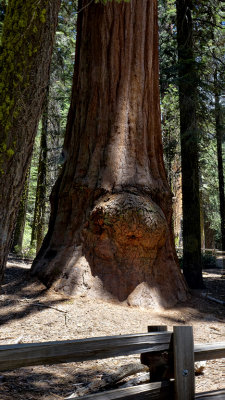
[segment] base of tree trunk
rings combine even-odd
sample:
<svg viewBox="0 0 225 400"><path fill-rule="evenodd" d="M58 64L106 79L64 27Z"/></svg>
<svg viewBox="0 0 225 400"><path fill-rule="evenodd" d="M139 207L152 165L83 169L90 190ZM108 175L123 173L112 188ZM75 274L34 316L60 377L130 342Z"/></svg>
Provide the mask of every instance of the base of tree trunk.
<svg viewBox="0 0 225 400"><path fill-rule="evenodd" d="M157 1L133 0L129 2L108 2L104 5L93 2L78 15L77 44L71 106L69 112L64 147L66 157L62 173L55 186L51 198L52 208L48 233L31 270L47 285L71 295L83 295L111 299L137 306L155 307L156 305L169 306L187 299L187 288L176 259L171 222L171 193L167 182L163 161L160 122L158 60Z"/></svg>
<svg viewBox="0 0 225 400"><path fill-rule="evenodd" d="M32 273L38 276L45 284L68 295L78 295L123 302L133 306L153 307L157 306L170 307L178 302L187 300L187 290L181 273L174 258L167 221L160 207L151 200L149 196L129 193L118 193L116 194L109 194L99 199L83 226L80 243L58 248L56 254L46 250L40 259L36 260L32 268Z"/></svg>

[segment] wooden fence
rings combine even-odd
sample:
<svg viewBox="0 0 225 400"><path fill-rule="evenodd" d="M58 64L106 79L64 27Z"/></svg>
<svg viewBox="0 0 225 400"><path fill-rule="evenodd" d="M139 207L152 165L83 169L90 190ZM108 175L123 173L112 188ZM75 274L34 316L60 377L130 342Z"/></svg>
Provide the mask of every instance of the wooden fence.
<svg viewBox="0 0 225 400"><path fill-rule="evenodd" d="M215 249L202 248L201 250L203 254L209 254L216 257L222 256L220 257L225 257L225 251L218 250L214 248ZM182 255L183 253L183 247L180 247L176 246L176 250L179 255Z"/></svg>
<svg viewBox="0 0 225 400"><path fill-rule="evenodd" d="M220 358L225 358L225 343L203 344L194 345L192 327L188 326L175 326L172 332L168 332L166 326L150 327L148 333L115 336L83 339L77 340L9 345L4 345L0 346L0 371L4 371L27 366L73 362L102 359L141 353L141 362L149 366L150 373L150 383L142 385L121 389L112 390L82 397L82 400L117 400L144 400L157 399L161 400L165 399L188 400L196 399L203 400L225 400L225 390L195 394L194 375L194 361L210 360ZM151 376L160 376L161 373L161 377L159 382L151 382ZM162 359L165 361L162 369Z"/></svg>

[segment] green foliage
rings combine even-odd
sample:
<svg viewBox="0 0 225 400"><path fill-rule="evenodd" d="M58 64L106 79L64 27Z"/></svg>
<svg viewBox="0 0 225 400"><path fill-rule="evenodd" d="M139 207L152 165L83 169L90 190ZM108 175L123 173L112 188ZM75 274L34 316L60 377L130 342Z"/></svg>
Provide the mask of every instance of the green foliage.
<svg viewBox="0 0 225 400"><path fill-rule="evenodd" d="M158 8L159 18L159 46L160 68L160 81L161 95L163 96L167 88L171 83L174 84L177 80L177 53L176 30L176 0L159 0Z"/></svg>
<svg viewBox="0 0 225 400"><path fill-rule="evenodd" d="M50 212L49 197L53 186L61 168L62 150L63 141L65 132L68 112L70 104L71 90L74 66L76 37L76 18L77 0L72 1L62 0L61 7L59 15L51 66L48 103L47 130L48 134L47 139L47 156L48 160L47 165L47 182L45 230L46 231ZM33 219L34 221L34 214L36 195L38 176L38 167L39 153L41 150L40 142L41 134L41 124L39 124L38 133L35 142L32 159L28 203L27 218L24 237L23 250L30 256L35 256L36 252L36 244L35 240L30 247Z"/></svg>
<svg viewBox="0 0 225 400"><path fill-rule="evenodd" d="M211 125L211 132L209 130L207 135L201 136L200 151L201 184L200 188L202 195L204 210L206 219L210 222L210 227L215 233L215 238L218 246L220 239L220 225L219 202L218 194L219 190L218 180L217 163L217 153L215 136L213 133L213 128Z"/></svg>
<svg viewBox="0 0 225 400"><path fill-rule="evenodd" d="M174 178L175 180L174 174L177 174L177 171L173 167L174 162L178 160L177 164L180 165L180 151L179 128L180 123L179 118L179 103L178 90L176 86L170 83L165 91L161 101L162 123L163 131L162 129L164 151L165 163L170 184L172 190Z"/></svg>
<svg viewBox="0 0 225 400"><path fill-rule="evenodd" d="M30 177L28 197L27 207L26 220L24 234L22 250L27 254L34 253L35 256L35 243L32 244L32 247L30 247L32 228L34 213L36 193L37 184L38 176L38 167L39 151L40 145L41 129L41 125L39 124L37 135L35 141L32 158L30 170Z"/></svg>
<svg viewBox="0 0 225 400"><path fill-rule="evenodd" d="M198 78L196 82L197 92L197 116L198 124L200 164L200 187L205 219L210 223L210 228L214 231L214 235L217 245L219 245L220 235L220 222L218 188L217 156L215 132L214 101L214 92L213 75L216 67L219 72L218 76L220 93L224 93L224 78L225 51L224 18L221 14L221 3L217 0L197 1L192 3L193 31L193 39L195 58L195 64L198 74ZM176 0L159 0L159 23L160 35L159 39L160 49L160 79L163 139L165 162L172 191L180 165L179 155L180 151L179 125L178 80L177 75L178 71L176 34ZM224 102L223 97L221 97L221 106Z"/></svg>
<svg viewBox="0 0 225 400"><path fill-rule="evenodd" d="M60 12L58 20L58 24L51 66L49 97L48 140L48 186L52 188L60 170L62 159L62 146L66 127L68 111L70 106L71 90L74 68L76 37L76 20L77 16L76 11L76 1L72 1L62 0ZM51 189L47 191L49 195Z"/></svg>

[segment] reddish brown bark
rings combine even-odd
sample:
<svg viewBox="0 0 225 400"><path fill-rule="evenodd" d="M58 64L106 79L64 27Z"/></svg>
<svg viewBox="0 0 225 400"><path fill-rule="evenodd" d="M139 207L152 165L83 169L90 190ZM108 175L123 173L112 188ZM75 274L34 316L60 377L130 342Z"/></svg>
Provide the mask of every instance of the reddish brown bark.
<svg viewBox="0 0 225 400"><path fill-rule="evenodd" d="M186 287L176 262L171 227L171 196L167 181L163 162L160 126L158 59L157 2L146 0L131 0L130 3L109 2L106 6L92 3L79 14L78 47L73 88L72 103L69 115L65 143L66 163L52 193L52 209L49 230L41 250L33 265L32 270L48 287L54 283L54 287L71 294L86 293L93 295L109 296L134 305L154 305L158 303L169 305L186 298Z"/></svg>

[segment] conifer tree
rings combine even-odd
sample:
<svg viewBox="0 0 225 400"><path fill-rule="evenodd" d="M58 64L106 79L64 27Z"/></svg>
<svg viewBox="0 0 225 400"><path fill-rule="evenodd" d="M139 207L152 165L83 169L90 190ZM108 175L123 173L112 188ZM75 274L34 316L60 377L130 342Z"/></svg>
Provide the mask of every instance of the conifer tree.
<svg viewBox="0 0 225 400"><path fill-rule="evenodd" d="M35 241L36 243L36 252L40 249L44 236L45 227L46 209L47 171L47 144L48 124L48 120L49 116L48 114L49 92L49 84L48 86L45 99L43 107L42 120L41 135L39 156L38 171L37 183L36 192L34 215L32 227L31 242L31 246L32 248Z"/></svg>
<svg viewBox="0 0 225 400"><path fill-rule="evenodd" d="M200 219L199 175L199 162L198 158L199 136L197 117L197 97L198 75L193 46L193 27L192 14L193 4L192 0L176 0L177 16L177 33L178 55L179 97L180 119L181 153L182 177L183 226L183 271L189 287L195 289L203 287L201 259L201 242Z"/></svg>
<svg viewBox="0 0 225 400"><path fill-rule="evenodd" d="M25 229L26 215L27 209L28 195L29 185L30 173L30 169L29 167L27 174L21 198L18 212L17 216L15 229L13 233L12 244L11 251L20 254L22 249L24 231Z"/></svg>
<svg viewBox="0 0 225 400"><path fill-rule="evenodd" d="M60 0L51 1L47 0L11 0L7 7L2 36L2 45L0 57L0 279L2 278L11 242L11 238L15 223L21 195L30 161L35 136L49 77L49 68L52 51Z"/></svg>

